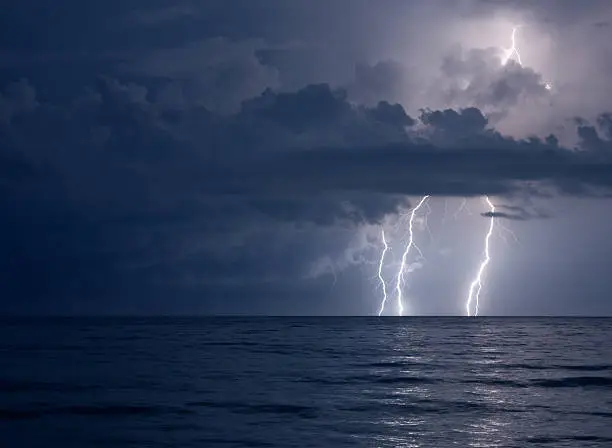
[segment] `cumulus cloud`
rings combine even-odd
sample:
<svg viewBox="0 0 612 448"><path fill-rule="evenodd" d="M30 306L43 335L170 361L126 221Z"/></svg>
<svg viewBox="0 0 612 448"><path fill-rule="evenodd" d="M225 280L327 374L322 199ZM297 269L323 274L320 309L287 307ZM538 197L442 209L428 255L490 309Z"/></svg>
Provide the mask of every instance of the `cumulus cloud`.
<svg viewBox="0 0 612 448"><path fill-rule="evenodd" d="M97 182L97 189L79 188L66 196L90 201L100 207L117 194L114 200L129 210L131 200L143 207L154 202L144 199L156 190L156 204L178 192L195 201L202 195L242 195L255 198L262 204L271 197L289 199L306 204L304 197L332 192L339 195L360 193L406 195L430 192L442 195L510 194L520 191L525 181L536 181L545 186L568 192L567 186L608 187L612 181L607 174L610 164L609 140L605 136L610 117L602 114L598 124L604 135L584 122L577 129L585 151L577 152L560 147L554 138L518 140L497 133L479 109L423 111L418 121L408 116L401 106L382 102L373 107L355 106L348 101L346 92L323 85L313 85L294 93L278 93L268 90L255 99L244 102L239 113L225 117L191 106L168 113L166 102L155 102L156 95L140 86L103 78L96 91L72 104L69 110L59 110L42 105L34 112L29 123L22 122L10 130L13 154L21 154L24 163L29 162L65 176L58 188L66 188L67 183ZM57 127L39 127L40 119L52 117L57 121ZM382 216L378 213L363 212L363 216ZM68 122L81 124L71 131ZM60 152L49 153L50 145ZM339 202L328 197L327 204Z"/></svg>
<svg viewBox="0 0 612 448"><path fill-rule="evenodd" d="M429 138L434 139L438 142L455 143L470 136L480 135L485 132L488 125L488 118L477 108L471 107L457 111L452 109L438 110L423 110L420 117L421 122L428 127L429 133Z"/></svg>
<svg viewBox="0 0 612 448"><path fill-rule="evenodd" d="M488 112L495 111L504 111L526 100L533 101L551 96L546 87L546 82L541 75L529 67L524 67L511 59L504 67L500 63L501 57L499 49L492 48L488 49L471 49L466 52L456 51L446 57L442 64L442 71L443 77L439 81L448 88L444 93L444 101L451 105L471 104Z"/></svg>

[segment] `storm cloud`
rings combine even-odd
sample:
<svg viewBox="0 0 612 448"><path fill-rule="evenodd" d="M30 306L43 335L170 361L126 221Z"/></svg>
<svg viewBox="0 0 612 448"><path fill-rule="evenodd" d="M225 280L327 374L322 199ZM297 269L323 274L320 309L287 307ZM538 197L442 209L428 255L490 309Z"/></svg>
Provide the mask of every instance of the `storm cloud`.
<svg viewBox="0 0 612 448"><path fill-rule="evenodd" d="M3 61L0 101L0 202L8 217L2 223L2 308L10 311L87 312L145 312L368 313L376 304L370 279L380 245L380 226L396 225L417 197L426 194L452 201L491 195L499 208L493 213L478 209L476 220L456 221L465 233L492 217L537 230L558 220L556 215L524 203L529 200L566 204L578 199L586 203L608 197L612 186L612 100L607 89L612 76L608 55L609 27L601 26L612 14L608 2L540 2L471 0L418 2L337 0L316 4L308 1L196 2L114 2L91 10L67 0L61 6L74 14L70 20L51 8L42 8L49 19L43 26L17 6L9 7L0 21ZM467 238L460 250L451 237L432 238L430 258L445 266L447 258L480 242ZM520 25L519 42L523 63L500 61L515 25ZM451 235L452 211L446 210L437 232ZM422 309L437 313L449 304L440 299ZM466 273L447 266L449 281ZM330 287L333 278L337 297L335 303ZM389 234L401 241L401 230Z"/></svg>

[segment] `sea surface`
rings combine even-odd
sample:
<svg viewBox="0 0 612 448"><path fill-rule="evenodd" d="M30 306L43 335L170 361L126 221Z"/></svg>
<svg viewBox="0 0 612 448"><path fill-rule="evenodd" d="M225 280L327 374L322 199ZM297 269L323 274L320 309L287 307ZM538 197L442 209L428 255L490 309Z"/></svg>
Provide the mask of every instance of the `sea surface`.
<svg viewBox="0 0 612 448"><path fill-rule="evenodd" d="M160 318L0 320L0 447L489 447L612 447L612 319L546 318Z"/></svg>

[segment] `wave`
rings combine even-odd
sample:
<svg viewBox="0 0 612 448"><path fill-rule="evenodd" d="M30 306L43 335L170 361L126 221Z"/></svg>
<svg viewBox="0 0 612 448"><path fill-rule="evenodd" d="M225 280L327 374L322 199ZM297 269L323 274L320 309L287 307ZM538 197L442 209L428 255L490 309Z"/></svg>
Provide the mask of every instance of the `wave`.
<svg viewBox="0 0 612 448"><path fill-rule="evenodd" d="M565 377L567 378L555 379L548 379L532 380L531 385L540 387L551 388L560 388L583 387L606 387L604 388L612 387L612 378L608 377Z"/></svg>
<svg viewBox="0 0 612 448"><path fill-rule="evenodd" d="M11 392L41 392L45 391L70 392L78 392L90 390L96 387L76 384L63 383L46 381L9 380L0 380L0 392L4 393Z"/></svg>
<svg viewBox="0 0 612 448"><path fill-rule="evenodd" d="M495 386L513 387L520 388L524 388L529 386L522 382L512 380L508 380L495 378L481 378L477 379L464 380L460 383L467 384L477 384Z"/></svg>
<svg viewBox="0 0 612 448"><path fill-rule="evenodd" d="M558 370L581 371L601 371L612 370L612 365L606 364L584 365L572 365L562 364L542 365L538 364L516 363L511 364L501 365L499 367L508 369L513 370L513 369L536 370Z"/></svg>
<svg viewBox="0 0 612 448"><path fill-rule="evenodd" d="M420 377L401 376L393 377L377 377L367 376L363 379L370 379L372 383L387 384L402 384L406 385L421 384L432 384L437 383L440 381L432 378Z"/></svg>
<svg viewBox="0 0 612 448"><path fill-rule="evenodd" d="M203 444L203 446L221 446L219 445L227 446L227 445L248 447L249 448L257 448L274 447L279 446L274 443L257 440L243 439L221 438L201 438L194 441L196 443Z"/></svg>
<svg viewBox="0 0 612 448"><path fill-rule="evenodd" d="M160 406L120 405L101 405L99 406L73 406L51 407L42 407L30 409L0 409L0 420L14 420L33 419L51 416L83 416L106 417L147 416L152 416L171 413L179 415L190 414L194 412L184 408L172 408Z"/></svg>
<svg viewBox="0 0 612 448"><path fill-rule="evenodd" d="M535 437L525 440L529 443L538 444L559 444L567 442L584 442L607 443L612 442L612 438L608 437L592 436L577 436L555 437L548 437L545 436L541 437Z"/></svg>
<svg viewBox="0 0 612 448"><path fill-rule="evenodd" d="M317 415L317 409L309 406L289 404L264 404L246 403L230 401L217 402L211 401L197 401L187 403L187 406L194 407L210 407L227 409L235 413L244 414L284 414L295 415L304 418L315 418Z"/></svg>

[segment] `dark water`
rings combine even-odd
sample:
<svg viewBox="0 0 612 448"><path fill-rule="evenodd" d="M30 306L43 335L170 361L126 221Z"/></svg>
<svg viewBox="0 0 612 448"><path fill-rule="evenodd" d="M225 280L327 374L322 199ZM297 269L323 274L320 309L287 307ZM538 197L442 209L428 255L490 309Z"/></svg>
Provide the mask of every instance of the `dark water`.
<svg viewBox="0 0 612 448"><path fill-rule="evenodd" d="M207 318L201 319L132 319L3 321L0 325L0 447L159 447L328 447L351 446L378 447L612 447L612 319L464 319L460 318L378 319Z"/></svg>

